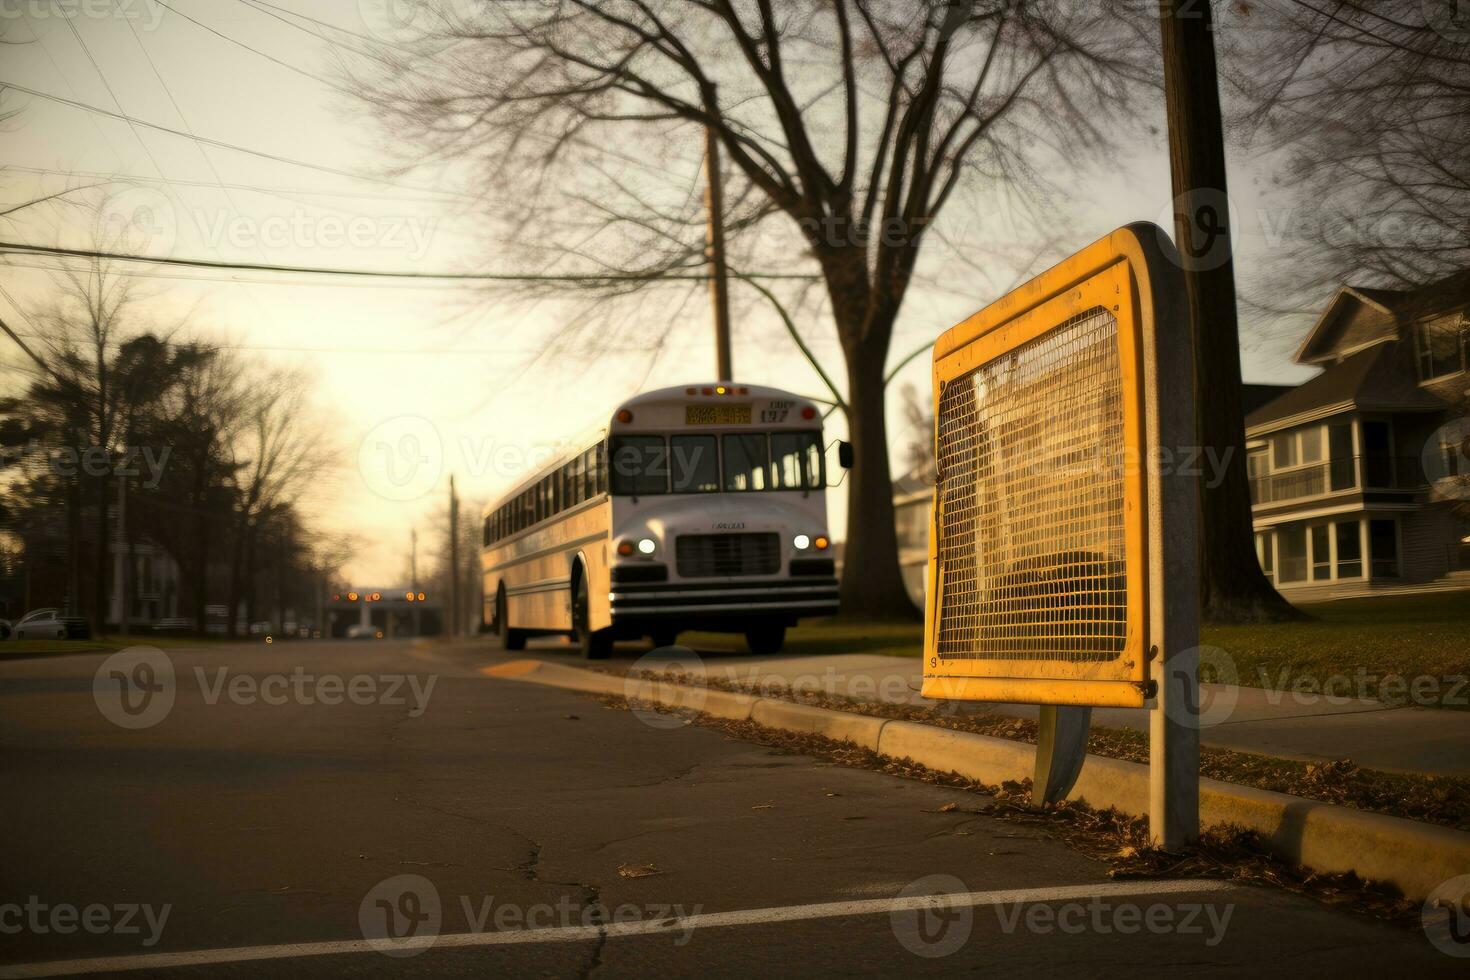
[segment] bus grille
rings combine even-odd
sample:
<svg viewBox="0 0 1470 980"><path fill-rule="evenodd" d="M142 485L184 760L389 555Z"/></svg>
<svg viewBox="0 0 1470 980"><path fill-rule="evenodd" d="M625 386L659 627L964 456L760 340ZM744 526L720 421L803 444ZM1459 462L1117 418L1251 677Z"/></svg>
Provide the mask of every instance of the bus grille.
<svg viewBox="0 0 1470 980"><path fill-rule="evenodd" d="M781 566L779 535L773 533L732 533L704 535L681 535L676 538L676 566L680 577L768 575L778 573Z"/></svg>

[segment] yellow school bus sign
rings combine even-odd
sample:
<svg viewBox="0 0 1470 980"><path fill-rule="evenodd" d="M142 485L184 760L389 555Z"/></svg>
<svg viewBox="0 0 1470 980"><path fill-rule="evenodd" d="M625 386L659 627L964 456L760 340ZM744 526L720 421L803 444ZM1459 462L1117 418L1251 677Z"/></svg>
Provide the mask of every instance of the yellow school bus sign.
<svg viewBox="0 0 1470 980"><path fill-rule="evenodd" d="M1166 237L1152 224L1120 228L942 334L933 356L937 477L928 556L924 696L1058 705L1143 706L1158 694L1160 658L1197 645L1196 478L1183 466L1194 438L1193 363L1180 266Z"/></svg>

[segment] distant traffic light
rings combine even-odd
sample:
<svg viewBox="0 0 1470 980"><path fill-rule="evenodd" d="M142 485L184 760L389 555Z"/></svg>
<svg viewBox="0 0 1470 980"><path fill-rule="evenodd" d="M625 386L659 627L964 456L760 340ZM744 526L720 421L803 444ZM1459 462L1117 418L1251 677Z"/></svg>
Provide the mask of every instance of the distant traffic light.
<svg viewBox="0 0 1470 980"><path fill-rule="evenodd" d="M359 598L357 592L349 592L347 596L348 601L352 602L356 602Z"/></svg>
<svg viewBox="0 0 1470 980"><path fill-rule="evenodd" d="M421 601L426 601L426 594L423 592L419 592L417 597L418 601L423 602Z"/></svg>

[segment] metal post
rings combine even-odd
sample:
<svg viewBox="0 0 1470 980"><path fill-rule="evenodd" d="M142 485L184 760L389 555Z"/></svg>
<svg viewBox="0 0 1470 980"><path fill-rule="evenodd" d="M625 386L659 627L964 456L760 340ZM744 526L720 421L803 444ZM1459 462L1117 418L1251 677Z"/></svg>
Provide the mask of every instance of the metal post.
<svg viewBox="0 0 1470 980"><path fill-rule="evenodd" d="M718 137L713 127L707 125L705 131L706 142L705 165L706 187L705 200L708 217L706 251L714 316L717 380L726 381L733 379L732 369L728 285L723 222L723 196L719 157Z"/></svg>

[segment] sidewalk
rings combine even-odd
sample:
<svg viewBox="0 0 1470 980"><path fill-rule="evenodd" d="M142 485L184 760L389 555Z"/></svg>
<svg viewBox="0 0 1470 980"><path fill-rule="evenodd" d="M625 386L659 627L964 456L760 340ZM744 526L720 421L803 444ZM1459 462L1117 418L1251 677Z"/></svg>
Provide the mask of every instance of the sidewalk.
<svg viewBox="0 0 1470 980"><path fill-rule="evenodd" d="M1342 698L1309 697L1257 688L1206 684L1202 686L1202 705L1211 716L1224 716L1222 721L1201 729L1202 743L1222 748L1308 761L1348 760L1369 769L1470 777L1470 712L1418 707L1392 707L1377 701ZM638 662L643 669L658 669L662 659L691 673L705 673L743 684L768 682L861 699L925 705L935 703L919 695L922 677L917 665L894 657L860 654L796 657L725 656L681 659L672 651L667 654L654 652ZM1093 712L1093 725L1147 731L1149 714L1144 710L1101 708ZM960 710L1036 719L1036 706L966 701Z"/></svg>

